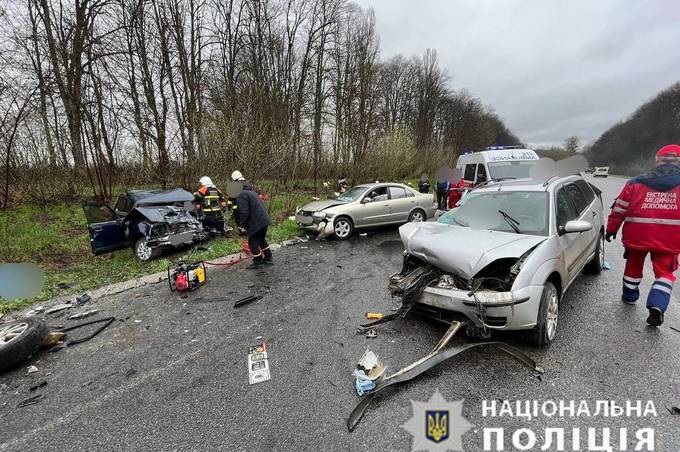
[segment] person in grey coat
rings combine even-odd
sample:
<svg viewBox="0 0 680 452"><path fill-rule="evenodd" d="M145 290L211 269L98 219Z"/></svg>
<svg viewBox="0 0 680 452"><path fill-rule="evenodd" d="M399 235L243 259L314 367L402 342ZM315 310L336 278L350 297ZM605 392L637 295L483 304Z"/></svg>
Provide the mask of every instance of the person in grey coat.
<svg viewBox="0 0 680 452"><path fill-rule="evenodd" d="M237 196L236 201L238 216L239 229L248 236L248 242L250 249L253 254L253 262L246 268L257 269L265 265L273 265L272 253L266 240L266 236L268 227L272 222L265 206L250 184L244 182L242 191Z"/></svg>

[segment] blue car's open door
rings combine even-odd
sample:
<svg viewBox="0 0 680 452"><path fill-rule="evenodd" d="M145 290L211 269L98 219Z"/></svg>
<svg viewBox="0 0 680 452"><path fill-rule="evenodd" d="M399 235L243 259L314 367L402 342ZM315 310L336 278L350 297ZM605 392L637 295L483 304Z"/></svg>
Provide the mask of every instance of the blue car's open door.
<svg viewBox="0 0 680 452"><path fill-rule="evenodd" d="M93 254L98 255L126 247L128 244L121 224L121 220L112 209L105 205L85 204L83 208L86 217L88 221L88 229L89 237Z"/></svg>

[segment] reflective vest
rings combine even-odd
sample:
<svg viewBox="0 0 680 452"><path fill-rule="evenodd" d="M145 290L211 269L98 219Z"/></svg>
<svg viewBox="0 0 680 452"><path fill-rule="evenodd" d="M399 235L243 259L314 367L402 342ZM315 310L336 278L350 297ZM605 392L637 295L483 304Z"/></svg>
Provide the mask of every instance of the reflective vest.
<svg viewBox="0 0 680 452"><path fill-rule="evenodd" d="M616 233L623 222L622 241L625 247L664 253L680 253L680 168L669 165L669 168L658 168L648 174L629 180L615 201L608 219L607 232Z"/></svg>
<svg viewBox="0 0 680 452"><path fill-rule="evenodd" d="M194 198L195 202L200 203L200 207L204 214L212 214L221 213L224 203L224 199L220 190L215 187L211 187L201 186L194 194Z"/></svg>

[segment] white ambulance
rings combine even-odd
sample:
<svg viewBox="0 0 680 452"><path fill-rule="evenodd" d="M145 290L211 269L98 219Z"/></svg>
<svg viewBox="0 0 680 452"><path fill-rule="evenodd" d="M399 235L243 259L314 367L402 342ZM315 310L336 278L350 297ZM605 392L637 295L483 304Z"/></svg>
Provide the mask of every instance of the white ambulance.
<svg viewBox="0 0 680 452"><path fill-rule="evenodd" d="M518 146L496 146L488 147L483 151L467 153L459 156L456 167L461 170L466 187L473 187L488 180L513 179L525 178L529 177L530 167L540 159L535 151Z"/></svg>

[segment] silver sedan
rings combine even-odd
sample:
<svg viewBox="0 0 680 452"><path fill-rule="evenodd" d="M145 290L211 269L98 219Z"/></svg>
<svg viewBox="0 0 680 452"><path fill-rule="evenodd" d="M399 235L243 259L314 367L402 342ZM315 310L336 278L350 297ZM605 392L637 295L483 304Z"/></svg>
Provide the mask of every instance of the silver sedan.
<svg viewBox="0 0 680 452"><path fill-rule="evenodd" d="M393 224L425 221L434 216L436 209L432 193L420 193L406 185L394 183L375 183L359 185L351 188L336 198L322 201L315 201L304 206L296 212L296 222L303 230L313 233L318 233L320 238L332 235L341 240L349 238L356 229Z"/></svg>

